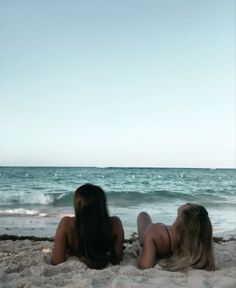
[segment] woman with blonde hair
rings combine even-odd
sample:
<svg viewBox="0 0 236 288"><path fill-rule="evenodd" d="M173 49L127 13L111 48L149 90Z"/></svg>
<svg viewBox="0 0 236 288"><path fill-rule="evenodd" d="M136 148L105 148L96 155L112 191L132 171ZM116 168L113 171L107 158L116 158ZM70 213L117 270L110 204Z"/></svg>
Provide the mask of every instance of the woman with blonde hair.
<svg viewBox="0 0 236 288"><path fill-rule="evenodd" d="M109 263L116 264L120 262L122 258L124 236L124 232L121 220L117 217L109 217L105 193L100 187L92 184L86 184L79 187L74 194L74 204L75 216L71 217L67 216L62 218L58 226L55 236L55 244L52 255L51 262L54 265L60 264L66 260L68 254L76 256L90 268L98 269L102 269Z"/></svg>
<svg viewBox="0 0 236 288"><path fill-rule="evenodd" d="M140 256L138 260L138 268L143 269L154 267L158 259L160 265L167 270L172 271L185 271L192 268L196 269L215 270L213 245L212 226L207 211L203 206L195 204L188 203L178 208L178 214L176 219L172 226L167 226L161 223L153 224L149 215L145 212L140 213L137 220L139 238L142 248Z"/></svg>

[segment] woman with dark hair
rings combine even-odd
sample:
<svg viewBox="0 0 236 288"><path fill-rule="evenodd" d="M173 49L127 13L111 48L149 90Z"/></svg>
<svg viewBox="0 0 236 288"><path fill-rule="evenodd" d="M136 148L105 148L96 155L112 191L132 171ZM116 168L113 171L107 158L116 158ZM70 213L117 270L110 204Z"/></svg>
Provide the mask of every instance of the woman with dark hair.
<svg viewBox="0 0 236 288"><path fill-rule="evenodd" d="M51 264L56 265L65 261L67 253L71 255L75 255L90 268L98 269L102 269L109 263L116 264L120 262L122 258L124 236L124 232L121 220L117 217L109 217L106 198L104 191L98 186L91 184L86 184L79 187L74 194L74 203L75 217L71 217L67 216L62 218L58 226L55 237L55 244L51 260Z"/></svg>
<svg viewBox="0 0 236 288"><path fill-rule="evenodd" d="M139 238L142 249L138 262L138 268L143 269L154 267L158 259L160 265L164 268L170 271L185 271L191 268L209 270L215 270L213 245L212 226L206 209L200 205L188 203L179 207L177 218L172 226L167 226L161 223L153 224L149 215L145 212L140 213L137 220Z"/></svg>

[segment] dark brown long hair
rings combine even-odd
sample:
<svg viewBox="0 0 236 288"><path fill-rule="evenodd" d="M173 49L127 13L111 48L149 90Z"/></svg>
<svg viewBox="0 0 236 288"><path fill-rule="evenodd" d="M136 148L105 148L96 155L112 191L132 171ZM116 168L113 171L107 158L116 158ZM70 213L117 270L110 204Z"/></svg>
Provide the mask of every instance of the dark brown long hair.
<svg viewBox="0 0 236 288"><path fill-rule="evenodd" d="M113 245L112 241L111 230L106 198L104 191L98 186L91 184L86 184L79 187L74 194L74 202L75 218L76 230L77 246L76 248L79 258L91 268L98 269L104 268L108 263L113 252Z"/></svg>

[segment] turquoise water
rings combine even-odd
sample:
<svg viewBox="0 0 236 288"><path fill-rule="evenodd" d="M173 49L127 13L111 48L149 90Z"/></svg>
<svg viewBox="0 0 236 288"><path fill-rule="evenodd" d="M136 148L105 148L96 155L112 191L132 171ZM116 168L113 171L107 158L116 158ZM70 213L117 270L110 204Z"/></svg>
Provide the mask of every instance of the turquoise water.
<svg viewBox="0 0 236 288"><path fill-rule="evenodd" d="M131 233L136 231L136 219L139 212L144 210L149 212L155 221L171 224L175 220L177 207L187 202L199 203L205 206L208 210L213 225L214 233L223 232L227 234L234 233L236 226L236 169L221 169L213 170L209 169L135 168L106 168L66 167L0 167L0 234L6 233L20 235L53 236L58 222L63 215L73 215L73 209L72 196L75 189L85 183L91 183L101 186L105 191L107 196L110 215L118 215L122 220L127 238Z"/></svg>

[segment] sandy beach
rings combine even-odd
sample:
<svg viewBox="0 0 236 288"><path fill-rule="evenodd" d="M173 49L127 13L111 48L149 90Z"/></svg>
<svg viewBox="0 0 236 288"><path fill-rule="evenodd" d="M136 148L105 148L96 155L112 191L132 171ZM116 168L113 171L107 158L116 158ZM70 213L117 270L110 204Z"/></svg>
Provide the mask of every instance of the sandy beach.
<svg viewBox="0 0 236 288"><path fill-rule="evenodd" d="M65 262L57 266L50 265L50 257L54 242L48 241L16 240L4 240L0 241L0 287L5 288L14 287L18 288L23 287L65 287L69 288L76 287L84 288L99 287L109 287L118 288L122 287L137 288L146 287L150 288L163 287L226 287L231 288L236 287L236 240L232 239L225 242L214 243L217 269L215 272L211 272L196 270L192 270L186 273L164 271L158 264L154 268L143 271L137 269L136 261L139 248L139 244L136 238L132 241L125 243L124 255L122 262L117 266L110 265L103 270L93 270L88 268L75 257L71 257Z"/></svg>

